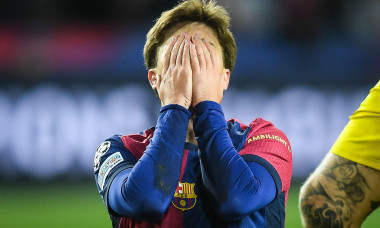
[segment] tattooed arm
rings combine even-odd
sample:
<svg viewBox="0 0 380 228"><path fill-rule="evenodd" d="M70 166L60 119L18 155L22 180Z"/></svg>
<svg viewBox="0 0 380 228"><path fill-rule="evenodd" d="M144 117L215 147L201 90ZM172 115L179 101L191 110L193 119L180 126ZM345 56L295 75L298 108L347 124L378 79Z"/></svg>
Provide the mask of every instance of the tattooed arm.
<svg viewBox="0 0 380 228"><path fill-rule="evenodd" d="M329 153L318 167L301 188L300 195L300 207L302 222L305 227L327 228L344 227L360 227L362 223L368 215L378 207L380 203L380 171L361 165L331 153Z"/></svg>

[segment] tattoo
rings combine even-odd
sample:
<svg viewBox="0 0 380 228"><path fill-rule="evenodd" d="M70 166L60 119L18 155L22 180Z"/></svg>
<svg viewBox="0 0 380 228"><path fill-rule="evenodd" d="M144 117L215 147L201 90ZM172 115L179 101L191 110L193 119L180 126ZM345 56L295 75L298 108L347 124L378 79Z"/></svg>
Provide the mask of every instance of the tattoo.
<svg viewBox="0 0 380 228"><path fill-rule="evenodd" d="M301 200L301 208L302 212L306 217L307 227L312 227L325 228L331 227L342 228L344 223L343 224L343 220L348 220L350 215L343 215L345 205L344 201L340 199L336 200L332 200L326 193L321 185L320 185L312 189L308 196Z"/></svg>
<svg viewBox="0 0 380 228"><path fill-rule="evenodd" d="M189 99L186 95L185 97L184 95L185 99L184 103L185 107L189 107L189 105L188 104L190 100Z"/></svg>
<svg viewBox="0 0 380 228"><path fill-rule="evenodd" d="M363 201L365 197L365 189L369 187L365 179L358 169L358 164L338 156L331 165L325 167L317 183L313 185L308 185L306 190L300 202L300 208L305 220L307 227L313 227L324 228L329 227L333 228L350 227L352 222L352 217L355 212L355 206Z"/></svg>
<svg viewBox="0 0 380 228"><path fill-rule="evenodd" d="M335 181L336 181L339 190L345 192L347 196L352 202L354 206L358 203L363 201L365 197L364 190L366 186L368 189L368 185L364 177L359 173L358 168L358 164L356 163L340 157L339 156L337 160L332 167L328 167L323 173L325 175Z"/></svg>

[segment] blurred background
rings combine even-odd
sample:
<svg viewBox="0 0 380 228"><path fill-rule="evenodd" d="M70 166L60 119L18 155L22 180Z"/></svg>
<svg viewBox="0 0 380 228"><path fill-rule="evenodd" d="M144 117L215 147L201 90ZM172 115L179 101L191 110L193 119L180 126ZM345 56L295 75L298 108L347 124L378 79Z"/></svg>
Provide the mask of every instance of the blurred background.
<svg viewBox="0 0 380 228"><path fill-rule="evenodd" d="M141 0L137 1L115 0L102 1L98 0L1 0L0 6L0 227L20 227L24 224L34 227L75 227L83 226L110 227L107 213L96 190L93 174L93 159L96 148L104 140L114 134L127 134L136 133L155 125L160 105L149 86L142 53L146 33L163 11L175 5L178 1L160 0ZM238 48L236 67L232 72L230 86L222 103L226 118L237 118L246 124L260 116L272 122L287 135L292 145L294 162L292 191L287 210L287 227L300 227L297 205L297 196L300 184L315 168L331 147L353 112L380 78L380 2L375 0L354 1L332 0L218 0L231 13L232 25ZM365 227L377 227L368 223Z"/></svg>

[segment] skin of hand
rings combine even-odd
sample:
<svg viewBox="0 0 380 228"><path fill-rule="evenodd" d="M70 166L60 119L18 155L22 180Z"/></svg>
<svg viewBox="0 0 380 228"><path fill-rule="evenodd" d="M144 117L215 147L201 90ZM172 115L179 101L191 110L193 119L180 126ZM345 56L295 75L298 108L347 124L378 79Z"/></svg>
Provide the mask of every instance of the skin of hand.
<svg viewBox="0 0 380 228"><path fill-rule="evenodd" d="M162 106L175 103L183 106L187 108L193 107L200 102L207 100L214 101L220 103L223 96L223 91L227 89L230 75L230 70L223 68L222 51L217 39L212 29L204 24L196 22L191 23L187 23L171 32L170 36L176 40L172 40L169 36L159 50L157 67L149 70L148 76L152 89L157 90L160 98ZM184 42L183 49L181 50L183 40L188 40ZM182 55L182 62L178 59Z"/></svg>
<svg viewBox="0 0 380 228"><path fill-rule="evenodd" d="M149 70L148 75L149 80L153 89L156 89L163 106L171 104L178 104L188 109L190 107L192 98L192 72L190 62L190 53L189 49L190 45L190 36L184 32L180 35L171 37L164 55L163 63L160 74L154 69Z"/></svg>
<svg viewBox="0 0 380 228"><path fill-rule="evenodd" d="M229 81L229 75L230 73L228 69L224 69L223 62L221 57L213 45L209 42L207 38L201 39L198 34L192 37L193 44L190 45L191 65L193 73L193 94L192 107L196 106L199 103L206 100L215 102L220 103L223 97L223 91L227 89Z"/></svg>

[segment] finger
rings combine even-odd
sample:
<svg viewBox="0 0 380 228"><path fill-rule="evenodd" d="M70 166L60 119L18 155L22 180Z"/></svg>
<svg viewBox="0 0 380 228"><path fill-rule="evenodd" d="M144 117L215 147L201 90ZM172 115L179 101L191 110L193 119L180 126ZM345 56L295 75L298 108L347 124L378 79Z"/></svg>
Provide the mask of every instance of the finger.
<svg viewBox="0 0 380 228"><path fill-rule="evenodd" d="M176 65L182 65L183 52L185 44L186 39L185 38L182 42L178 51L176 61Z"/></svg>
<svg viewBox="0 0 380 228"><path fill-rule="evenodd" d="M198 35L196 35L194 40L195 48L197 53L197 57L199 62L199 65L200 69L207 69L206 61L205 58L201 44L201 42Z"/></svg>
<svg viewBox="0 0 380 228"><path fill-rule="evenodd" d="M195 71L196 72L200 70L198 56L198 52L197 54L196 48L194 43L190 44L190 59L192 71Z"/></svg>
<svg viewBox="0 0 380 228"><path fill-rule="evenodd" d="M204 42L204 40L200 40L199 42L203 52L205 61L206 69L212 69L213 66L211 58L211 55Z"/></svg>
<svg viewBox="0 0 380 228"><path fill-rule="evenodd" d="M215 48L205 37L203 40L203 42L205 45L210 55L210 58L211 62L210 62L214 67L217 66L217 59L218 61L216 53Z"/></svg>
<svg viewBox="0 0 380 228"><path fill-rule="evenodd" d="M177 37L171 37L168 45L169 45L165 53L164 59L163 72L166 72L168 68L169 64L170 57L172 50L173 47L177 39Z"/></svg>
<svg viewBox="0 0 380 228"><path fill-rule="evenodd" d="M170 59L169 65L172 64L176 64L176 62L178 51L181 45L185 35L185 33L182 33L177 39L175 44L173 48L172 49Z"/></svg>
<svg viewBox="0 0 380 228"><path fill-rule="evenodd" d="M182 65L188 67L186 66L190 66L190 52L189 48L190 50L189 39L188 41L186 38L183 52L182 61Z"/></svg>

